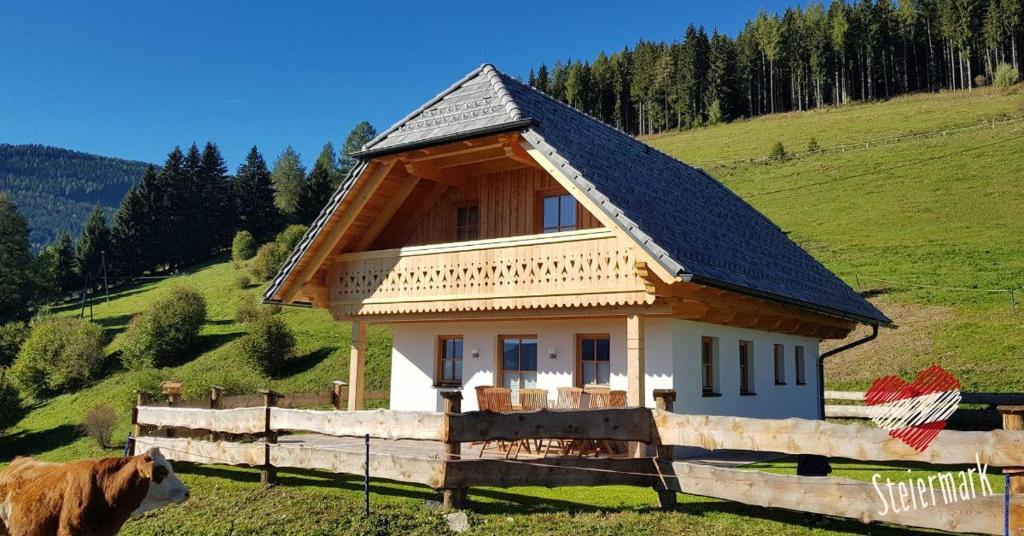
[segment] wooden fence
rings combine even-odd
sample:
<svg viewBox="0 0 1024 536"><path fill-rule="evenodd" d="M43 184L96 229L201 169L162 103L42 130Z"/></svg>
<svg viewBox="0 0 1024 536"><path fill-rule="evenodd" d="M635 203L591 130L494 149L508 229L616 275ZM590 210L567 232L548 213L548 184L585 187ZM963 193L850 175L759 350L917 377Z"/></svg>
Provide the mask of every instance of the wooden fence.
<svg viewBox="0 0 1024 536"><path fill-rule="evenodd" d="M420 484L443 490L446 506L458 506L468 487L634 485L656 489L662 507L674 506L676 491L753 505L937 530L990 534L1024 534L1024 493L946 501L914 509L884 509L877 490L870 482L831 477L793 476L699 464L672 459L673 446L816 455L864 461L893 461L972 466L978 463L997 468L1024 468L1024 431L1002 430L983 432L944 431L921 453L889 435L887 431L856 425L797 419L780 420L673 414L674 391L655 391L658 408L618 408L583 410L544 410L523 413L461 412L461 392L443 392L446 412L353 411L311 410L283 407L279 394L267 391L260 407L227 409L139 406L134 413L138 433L148 427L185 428L210 437L154 437L137 434L133 448L160 446L170 460L259 467L268 483L278 468L302 468L363 475L365 453L327 448L316 444L278 443L283 433L310 432L326 435L443 442L444 454L432 458L388 452L370 452L368 469L372 477ZM462 459L461 444L470 442L553 438L641 442L656 447L657 456L633 458ZM217 434L243 434L248 440L222 438ZM1013 491L1024 491L1015 481Z"/></svg>
<svg viewBox="0 0 1024 536"><path fill-rule="evenodd" d="M997 407L1003 405L1024 405L1024 393L1003 393L961 392L961 405L986 406L977 408L960 408L947 420L949 428L959 430L991 430L1001 428L1003 420ZM865 393L850 391L825 391L825 417L833 418L869 419L871 415L871 408L864 405ZM828 403L840 401L848 403L844 404Z"/></svg>

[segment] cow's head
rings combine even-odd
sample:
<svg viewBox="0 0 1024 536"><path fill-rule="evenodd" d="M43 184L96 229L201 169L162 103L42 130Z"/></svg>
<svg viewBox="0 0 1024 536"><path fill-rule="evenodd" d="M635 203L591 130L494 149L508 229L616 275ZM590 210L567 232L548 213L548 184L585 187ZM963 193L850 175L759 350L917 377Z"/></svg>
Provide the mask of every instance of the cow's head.
<svg viewBox="0 0 1024 536"><path fill-rule="evenodd" d="M160 452L158 448L153 448L140 456L140 476L149 480L148 491L139 507L131 514L136 517L147 511L154 510L173 503L181 504L189 498L189 491L174 472L172 466Z"/></svg>

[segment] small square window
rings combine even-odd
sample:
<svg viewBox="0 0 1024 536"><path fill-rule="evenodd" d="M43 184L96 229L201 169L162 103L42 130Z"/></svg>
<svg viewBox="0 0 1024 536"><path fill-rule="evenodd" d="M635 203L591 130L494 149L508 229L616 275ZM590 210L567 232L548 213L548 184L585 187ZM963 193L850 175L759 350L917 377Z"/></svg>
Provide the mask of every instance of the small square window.
<svg viewBox="0 0 1024 536"><path fill-rule="evenodd" d="M542 233L569 231L577 229L577 202L571 195L567 194L554 195L544 196L542 200Z"/></svg>
<svg viewBox="0 0 1024 536"><path fill-rule="evenodd" d="M437 368L437 384L447 386L457 386L462 384L463 348L463 341L462 337L454 336L439 337L438 359Z"/></svg>
<svg viewBox="0 0 1024 536"><path fill-rule="evenodd" d="M479 206L474 204L458 207L456 217L456 237L457 241L467 241L479 239Z"/></svg>
<svg viewBox="0 0 1024 536"><path fill-rule="evenodd" d="M610 385L610 337L606 335L578 335L578 375L577 382L578 386L599 385Z"/></svg>

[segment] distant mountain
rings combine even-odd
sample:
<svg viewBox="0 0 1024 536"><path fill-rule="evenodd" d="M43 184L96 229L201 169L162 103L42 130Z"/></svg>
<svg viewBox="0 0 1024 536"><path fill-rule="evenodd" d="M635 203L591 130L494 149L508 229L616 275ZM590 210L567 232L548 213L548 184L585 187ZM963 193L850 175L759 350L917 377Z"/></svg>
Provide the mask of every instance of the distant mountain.
<svg viewBox="0 0 1024 536"><path fill-rule="evenodd" d="M60 231L66 230L76 236L91 207L97 203L112 210L117 207L127 190L139 180L148 163L107 157L60 148L40 145L20 145L0 144L0 191L10 193L31 227L31 243L37 248L53 240Z"/></svg>

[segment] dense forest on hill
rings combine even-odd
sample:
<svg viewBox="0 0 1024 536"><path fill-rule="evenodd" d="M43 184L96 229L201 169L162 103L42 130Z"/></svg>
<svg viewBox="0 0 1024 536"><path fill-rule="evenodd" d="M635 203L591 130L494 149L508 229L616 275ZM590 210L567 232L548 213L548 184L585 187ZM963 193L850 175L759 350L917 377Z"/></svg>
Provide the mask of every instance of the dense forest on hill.
<svg viewBox="0 0 1024 536"><path fill-rule="evenodd" d="M8 192L28 221L31 229L31 242L36 248L52 241L61 230L77 235L91 208L95 204L112 209L117 206L130 187L138 182L146 168L147 163L95 155L61 148L38 145L20 145L0 144L0 191Z"/></svg>
<svg viewBox="0 0 1024 536"><path fill-rule="evenodd" d="M730 121L734 119L860 101L880 100L915 91L968 90L982 85L1011 85L1019 76L1024 33L1024 0L832 0L787 8L783 13L755 13L735 38L691 24L681 39L668 43L641 40L631 48L609 54L601 52L594 60L557 62L551 68L543 64L529 72L529 84L628 133L641 135Z"/></svg>

